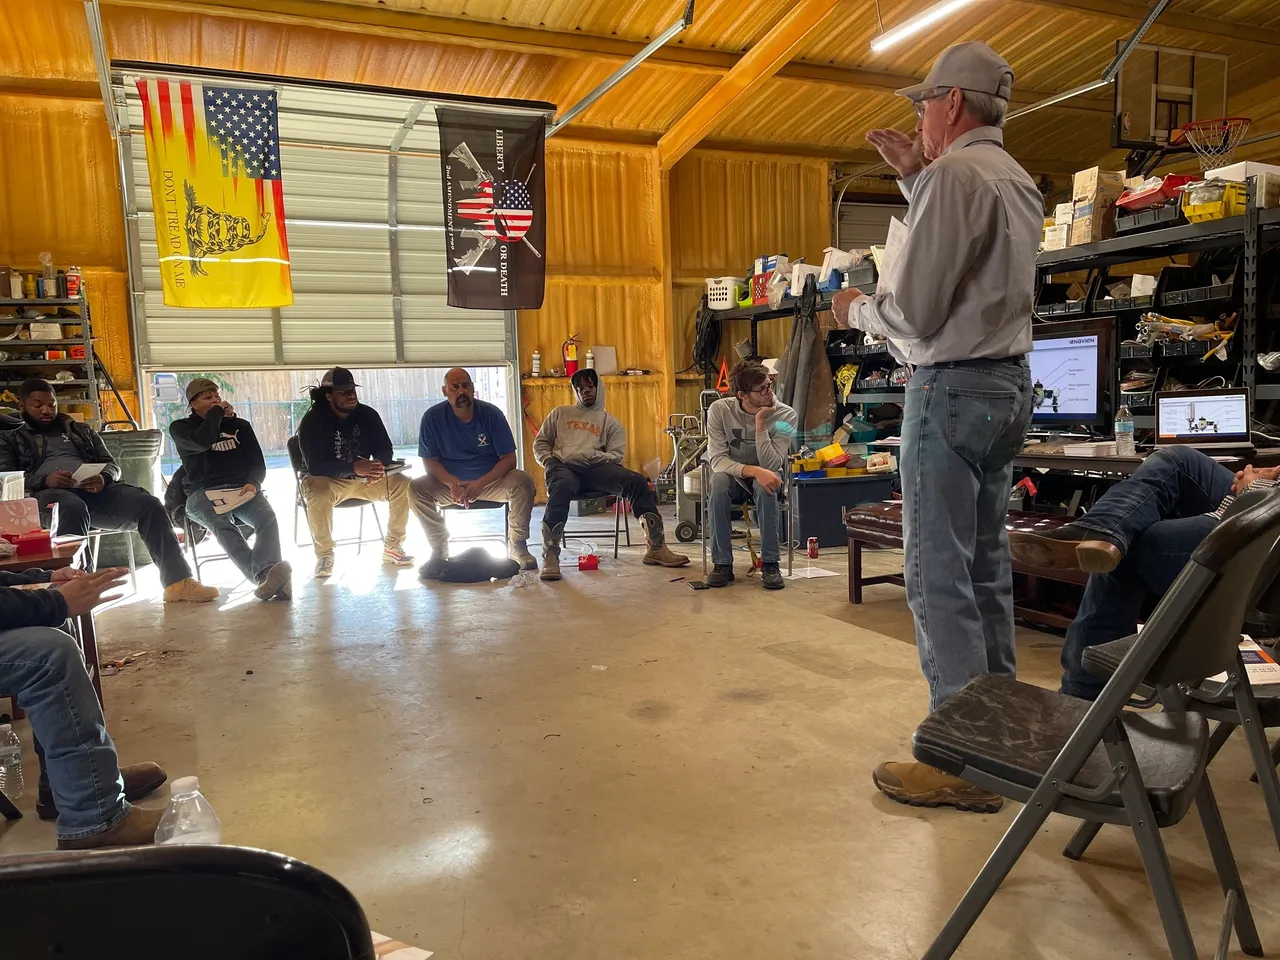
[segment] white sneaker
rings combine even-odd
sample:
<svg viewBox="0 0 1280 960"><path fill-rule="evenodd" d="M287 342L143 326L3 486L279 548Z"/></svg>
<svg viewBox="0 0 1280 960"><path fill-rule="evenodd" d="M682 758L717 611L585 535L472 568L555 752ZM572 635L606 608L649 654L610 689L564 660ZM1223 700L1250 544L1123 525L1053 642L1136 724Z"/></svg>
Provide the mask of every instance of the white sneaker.
<svg viewBox="0 0 1280 960"><path fill-rule="evenodd" d="M314 577L320 579L328 578L332 576L334 563L334 559L332 555L318 557L315 569Z"/></svg>
<svg viewBox="0 0 1280 960"><path fill-rule="evenodd" d="M382 557L383 564L405 567L412 566L414 558L406 553L400 548L385 548Z"/></svg>

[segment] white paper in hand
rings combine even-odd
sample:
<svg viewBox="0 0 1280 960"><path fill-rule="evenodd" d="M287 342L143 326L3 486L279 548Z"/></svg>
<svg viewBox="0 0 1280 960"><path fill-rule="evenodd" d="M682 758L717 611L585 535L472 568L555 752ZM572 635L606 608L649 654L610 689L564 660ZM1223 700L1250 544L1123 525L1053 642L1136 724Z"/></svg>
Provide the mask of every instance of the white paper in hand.
<svg viewBox="0 0 1280 960"><path fill-rule="evenodd" d="M104 463L85 463L76 469L72 476L73 481L78 485L83 483L92 477L100 475L107 465Z"/></svg>
<svg viewBox="0 0 1280 960"><path fill-rule="evenodd" d="M883 247L874 248L878 276L876 289L878 293L889 291L894 288L901 251L906 241L908 231L906 225L896 217L892 217L889 224L886 241Z"/></svg>
<svg viewBox="0 0 1280 960"><path fill-rule="evenodd" d="M217 515L224 515L250 500L255 496L255 492L245 492L242 488L206 489L205 494L211 502Z"/></svg>

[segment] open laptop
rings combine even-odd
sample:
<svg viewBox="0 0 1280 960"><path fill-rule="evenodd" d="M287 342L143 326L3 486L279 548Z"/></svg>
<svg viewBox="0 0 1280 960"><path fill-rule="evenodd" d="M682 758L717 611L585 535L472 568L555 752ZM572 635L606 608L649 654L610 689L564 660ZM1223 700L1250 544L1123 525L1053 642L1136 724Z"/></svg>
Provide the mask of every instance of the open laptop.
<svg viewBox="0 0 1280 960"><path fill-rule="evenodd" d="M1156 395L1156 448L1183 445L1205 450L1238 450L1252 448L1250 425L1250 396L1247 388L1217 389L1161 392Z"/></svg>

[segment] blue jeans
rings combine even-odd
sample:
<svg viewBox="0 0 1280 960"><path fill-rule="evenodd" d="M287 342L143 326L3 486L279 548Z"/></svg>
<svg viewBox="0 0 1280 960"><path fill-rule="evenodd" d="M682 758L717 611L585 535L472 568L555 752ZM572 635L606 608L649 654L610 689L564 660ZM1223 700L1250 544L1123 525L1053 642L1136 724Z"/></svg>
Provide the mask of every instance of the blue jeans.
<svg viewBox="0 0 1280 960"><path fill-rule="evenodd" d="M921 668L929 684L931 709L935 709L972 679L983 674L1015 676L1012 574L1005 522L1012 479L1012 462L1023 446L1032 411L1032 389L1027 363L976 360L925 366L917 369L906 390L900 461L907 601L914 617Z"/></svg>
<svg viewBox="0 0 1280 960"><path fill-rule="evenodd" d="M105 720L76 642L69 634L52 627L29 627L0 631L0 689L14 693L28 714L34 735L43 747L45 767L58 811L57 837L67 840L91 836L111 828L128 814L115 748L105 728Z"/></svg>
<svg viewBox="0 0 1280 960"><path fill-rule="evenodd" d="M1203 514L1216 509L1230 492L1234 473L1204 454L1191 448L1172 448L1153 452L1130 478L1113 485L1075 525L1117 544L1125 556L1112 573L1090 575L1076 618L1068 630L1062 653L1062 692L1089 700L1096 699L1106 682L1083 670L1082 659L1085 648L1134 634L1146 597L1163 595L1203 539L1216 527L1218 520Z"/></svg>
<svg viewBox="0 0 1280 960"><path fill-rule="evenodd" d="M253 498L228 513L218 515L202 489L191 493L187 501L186 510L189 517L211 531L228 556L247 579L254 583L260 583L270 568L281 560L281 548L277 519L263 492L261 488ZM233 520L238 520L254 529L254 544L251 548Z"/></svg>
<svg viewBox="0 0 1280 960"><path fill-rule="evenodd" d="M714 473L711 478L708 502L708 520L710 531L712 560L714 564L732 565L731 508L746 502L749 496L753 497L756 510L756 520L760 534L760 556L762 563L778 563L780 558L779 517L780 513L778 495L769 493L754 479L739 479L727 473Z"/></svg>

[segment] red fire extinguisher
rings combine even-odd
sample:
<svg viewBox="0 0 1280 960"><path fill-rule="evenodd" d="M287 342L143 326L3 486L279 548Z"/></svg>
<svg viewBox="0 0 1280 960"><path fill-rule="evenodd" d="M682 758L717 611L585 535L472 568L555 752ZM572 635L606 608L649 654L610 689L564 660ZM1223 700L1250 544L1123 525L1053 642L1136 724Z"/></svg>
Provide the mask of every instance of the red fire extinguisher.
<svg viewBox="0 0 1280 960"><path fill-rule="evenodd" d="M576 334L562 344L562 353L565 365L565 377L571 377L577 372L579 365L577 348L580 342Z"/></svg>

